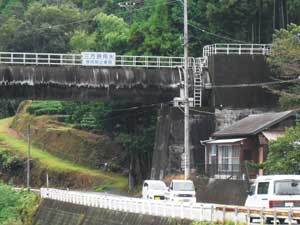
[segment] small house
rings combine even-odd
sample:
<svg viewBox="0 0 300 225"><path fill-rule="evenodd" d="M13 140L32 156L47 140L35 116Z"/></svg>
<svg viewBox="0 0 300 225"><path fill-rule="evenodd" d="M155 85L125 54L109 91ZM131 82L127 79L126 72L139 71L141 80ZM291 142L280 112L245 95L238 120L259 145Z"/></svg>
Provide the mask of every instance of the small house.
<svg viewBox="0 0 300 225"><path fill-rule="evenodd" d="M255 169L253 165L263 163L266 159L268 152L268 145L270 141L275 140L279 137L283 136L286 129L296 124L296 112L292 111L283 111L285 112L257 114L251 115L229 126L222 130L213 133L211 139L202 142L205 146L205 174L210 177L222 179L245 179L246 177L255 178L258 174L263 175L263 170Z"/></svg>

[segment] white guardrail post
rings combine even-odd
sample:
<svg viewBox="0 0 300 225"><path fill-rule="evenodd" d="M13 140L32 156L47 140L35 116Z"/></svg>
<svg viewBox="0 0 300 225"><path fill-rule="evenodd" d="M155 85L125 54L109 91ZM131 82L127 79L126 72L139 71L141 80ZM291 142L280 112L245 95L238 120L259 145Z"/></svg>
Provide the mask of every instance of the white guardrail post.
<svg viewBox="0 0 300 225"><path fill-rule="evenodd" d="M299 219L300 215L298 211L293 212L292 209L283 211L264 209L265 208L257 209L253 209L235 206L233 207L198 203L191 205L178 204L173 202L165 201L157 201L117 196L108 195L100 193L88 193L72 191L43 188L40 191L41 198L54 200L87 206L134 213L176 218L187 219L198 221L208 221L212 222L220 221L224 224L226 220L231 220L236 225L241 222L249 225L251 215L254 217L260 217L260 224L265 224L267 218L271 216L274 218L274 224L276 224L278 217L287 219L289 225L291 225L294 218Z"/></svg>

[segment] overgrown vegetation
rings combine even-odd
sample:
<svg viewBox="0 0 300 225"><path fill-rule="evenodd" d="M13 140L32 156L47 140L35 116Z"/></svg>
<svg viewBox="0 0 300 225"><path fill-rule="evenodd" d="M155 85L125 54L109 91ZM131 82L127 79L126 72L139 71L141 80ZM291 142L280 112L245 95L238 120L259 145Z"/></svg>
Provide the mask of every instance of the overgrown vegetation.
<svg viewBox="0 0 300 225"><path fill-rule="evenodd" d="M53 171L64 172L72 172L80 174L86 174L96 178L101 179L112 187L123 190L127 188L127 179L117 174L108 173L97 170L92 169L79 165L69 161L63 160L48 153L34 146L31 149L31 154L32 158L38 162L40 166L48 169ZM11 153L14 153L18 158L23 157L27 154L27 142L9 133L8 129L11 122L12 118L0 120L0 150L5 149ZM12 162L10 161L15 158L10 155L8 159L5 160L10 166ZM1 157L5 157L5 155Z"/></svg>
<svg viewBox="0 0 300 225"><path fill-rule="evenodd" d="M300 26L295 24L291 24L285 29L276 30L273 36L272 54L268 58L269 63L275 72L278 76L283 77L292 78L300 76Z"/></svg>
<svg viewBox="0 0 300 225"><path fill-rule="evenodd" d="M20 102L19 100L14 100L0 99L0 106L1 104L0 111L0 119L7 117L9 117L15 115L18 106Z"/></svg>
<svg viewBox="0 0 300 225"><path fill-rule="evenodd" d="M90 50L95 51L113 51L120 54L157 55L179 55L183 53L183 41L182 37L183 19L183 6L181 1L158 0L144 1L137 1L132 10L126 10L117 4L124 0L62 0L58 1L46 0L32 0L28 1L16 0L0 1L0 51L38 52L77 52ZM272 38L273 28L283 28L288 23L300 24L300 5L299 1L284 1L262 0L255 1L241 0L226 0L222 1L208 0L189 0L190 46L191 55L199 56L203 45L218 42L239 42L270 43Z"/></svg>
<svg viewBox="0 0 300 225"><path fill-rule="evenodd" d="M94 102L80 102L48 101L33 101L31 105L26 109L29 113L37 115L50 115L59 114L59 120L79 128L83 128L95 132L108 132L116 142L121 144L127 153L127 158L129 171L133 184L139 183L148 176L151 169L152 158L152 154L154 146L156 118L156 112L155 108L142 108L137 107L131 108L132 104L125 102L116 102L108 104L100 101Z"/></svg>
<svg viewBox="0 0 300 225"><path fill-rule="evenodd" d="M300 159L300 127L299 123L296 127L288 129L284 137L279 138L275 141L271 142L270 146L267 160L264 165L268 173L275 174L300 174L300 163L299 165Z"/></svg>
<svg viewBox="0 0 300 225"><path fill-rule="evenodd" d="M34 194L30 192L26 191L15 191L10 187L6 185L0 183L0 225L28 225L32 224L32 219L35 212L37 208L39 202L39 198Z"/></svg>
<svg viewBox="0 0 300 225"><path fill-rule="evenodd" d="M110 112L110 106L101 101L87 102L78 102L80 101L74 102L70 101L66 102L62 101L33 101L31 105L28 107L27 111L31 114L38 115L36 116L43 115L62 115L59 117L59 121L71 124L78 128L91 129L103 129L104 125L104 120Z"/></svg>
<svg viewBox="0 0 300 225"><path fill-rule="evenodd" d="M300 77L300 26L293 24L289 24L287 29L283 29L277 30L273 36L273 41L272 54L268 58L269 64L275 75L281 79L294 79ZM300 108L300 85L297 83L289 83L287 84L277 85L277 87L273 87L274 92L280 95L279 102L282 108L287 109Z"/></svg>

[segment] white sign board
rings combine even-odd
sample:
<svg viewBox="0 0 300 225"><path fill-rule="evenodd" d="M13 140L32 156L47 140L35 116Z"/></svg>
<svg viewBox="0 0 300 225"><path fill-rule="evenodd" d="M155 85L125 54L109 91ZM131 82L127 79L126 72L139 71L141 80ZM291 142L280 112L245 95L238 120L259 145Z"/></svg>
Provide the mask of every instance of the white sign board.
<svg viewBox="0 0 300 225"><path fill-rule="evenodd" d="M116 53L110 52L83 52L81 53L82 57L82 64L85 65L104 66L114 66L116 63Z"/></svg>

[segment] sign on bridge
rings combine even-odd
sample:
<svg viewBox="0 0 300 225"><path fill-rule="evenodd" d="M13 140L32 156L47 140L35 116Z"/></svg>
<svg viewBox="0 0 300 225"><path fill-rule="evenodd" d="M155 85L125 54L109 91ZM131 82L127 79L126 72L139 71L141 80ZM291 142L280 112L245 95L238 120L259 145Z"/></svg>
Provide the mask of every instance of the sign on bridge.
<svg viewBox="0 0 300 225"><path fill-rule="evenodd" d="M105 66L114 66L116 63L116 53L110 52L83 52L81 53L82 57L82 64L85 65L89 65L100 66L98 65Z"/></svg>

